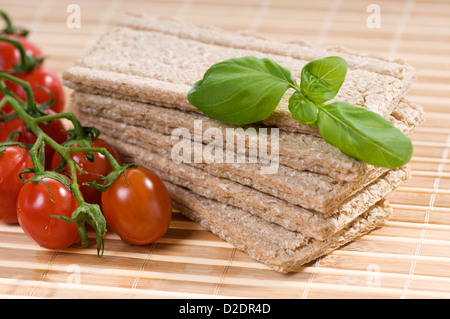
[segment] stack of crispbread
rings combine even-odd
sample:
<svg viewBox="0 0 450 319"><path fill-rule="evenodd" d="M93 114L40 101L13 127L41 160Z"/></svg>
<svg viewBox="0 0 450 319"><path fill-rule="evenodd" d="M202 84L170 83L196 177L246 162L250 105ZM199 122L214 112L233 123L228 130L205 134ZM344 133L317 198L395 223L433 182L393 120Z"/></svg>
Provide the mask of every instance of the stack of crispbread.
<svg viewBox="0 0 450 319"><path fill-rule="evenodd" d="M164 180L176 207L184 214L261 262L280 272L289 272L373 229L387 220L392 211L384 198L410 176L407 167L390 170L369 165L348 157L322 139L316 129L293 120L287 106L288 94L269 118L252 126L256 130L234 130L235 135L247 138L243 149L247 156L247 163L218 161L214 154L223 154L237 159L242 149L237 147L225 148L227 142L211 138L202 138L210 129L225 138L227 130L234 127L206 117L187 101L187 92L212 64L231 58L245 56L268 57L291 70L293 75L299 78L302 67L311 60L338 54L346 60L349 68L345 81L336 98L378 112L408 135L423 121L423 108L404 98L415 77L414 69L403 61L363 55L340 48L329 49L315 48L303 43L279 43L246 33L230 34L216 29L189 25L167 18L154 18L129 14L124 16L63 75L64 83L74 90L70 104L83 124L98 127L103 137L111 142L124 157L154 170ZM252 141L267 142L269 155L276 151L277 156L253 163L250 156L255 145ZM192 154L183 154L183 160L174 159L174 149L181 140L173 138L176 129L186 133L182 136L194 150ZM261 173L269 159L276 164L276 172ZM201 161L193 159L195 150L199 150L203 156ZM278 140L272 140L271 130L278 128Z"/></svg>

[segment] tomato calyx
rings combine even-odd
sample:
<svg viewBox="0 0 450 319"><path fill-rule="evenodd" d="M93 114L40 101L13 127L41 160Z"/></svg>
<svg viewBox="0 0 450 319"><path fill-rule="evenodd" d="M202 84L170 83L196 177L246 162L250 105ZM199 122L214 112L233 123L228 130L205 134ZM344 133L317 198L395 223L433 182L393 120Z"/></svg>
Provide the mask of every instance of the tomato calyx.
<svg viewBox="0 0 450 319"><path fill-rule="evenodd" d="M33 173L35 174L31 177L27 179L21 177L22 182L25 183L29 181L33 182L34 183L42 183L46 185L45 181L42 180L45 178L50 178L58 181L66 187L69 191L73 193L72 186L69 180L63 175L57 173L53 171L47 171L36 173L36 171L34 168L30 168L22 171L21 175L28 173ZM51 198L51 193L50 195L50 199L53 203L53 201ZM33 156L30 151L30 154L33 158Z"/></svg>
<svg viewBox="0 0 450 319"><path fill-rule="evenodd" d="M27 54L21 42L17 40L4 36L0 36L0 41L8 43L14 46L20 53L20 62L15 62L13 65L13 69L9 71L14 74L21 73L25 73L30 72L34 70L40 66L44 62L44 57L37 57L32 54Z"/></svg>
<svg viewBox="0 0 450 319"><path fill-rule="evenodd" d="M100 134L99 130L93 127L76 126L75 128L67 130L66 131L68 138L64 144L64 146L70 149L71 147L76 145L78 146L77 150L80 148L92 148L92 141L98 138ZM59 173L63 173L67 163L66 159L64 157L60 157L60 162L58 167L53 170ZM94 151L89 149L86 153L86 159L93 163L95 159ZM82 169L77 165L76 167L79 172L82 173Z"/></svg>
<svg viewBox="0 0 450 319"><path fill-rule="evenodd" d="M119 167L111 172L106 177L100 178L92 182L88 182L83 184L86 185L96 189L102 192L106 191L114 182L119 176L123 174L125 178L126 181L127 179L125 172L128 168L138 167L138 165L133 163L124 163ZM101 185L97 182L99 182L102 181Z"/></svg>
<svg viewBox="0 0 450 319"><path fill-rule="evenodd" d="M32 145L27 143L19 142L17 142L21 140L21 134L19 131L15 131L11 133L5 141L0 144L0 157L4 151L5 151L7 147L14 146L18 146L27 149L31 149ZM16 137L18 137L17 141L15 141Z"/></svg>
<svg viewBox="0 0 450 319"><path fill-rule="evenodd" d="M114 156L104 147L94 147L94 141L98 139L100 135L100 131L94 127L86 127L82 126L82 127L72 129L67 131L69 138L64 144L68 153L86 153L85 157L88 161L93 162L95 161L95 153L99 153L106 157L109 163L112 167L112 171L105 176L101 177L90 182L85 182L82 184L93 188L102 192L106 191L109 187L117 178L119 176L124 173L127 168L138 166L132 163L120 164ZM63 173L67 163L65 158L61 156L59 165L55 170L56 172ZM80 174L86 173L78 165L74 165Z"/></svg>
<svg viewBox="0 0 450 319"><path fill-rule="evenodd" d="M6 25L4 29L0 31L1 34L5 34L14 35L25 37L29 34L29 30L26 29L21 27L15 26L13 25L11 20L6 12L2 11L0 11L0 15L4 21Z"/></svg>
<svg viewBox="0 0 450 319"><path fill-rule="evenodd" d="M106 222L100 209L99 205L83 202L72 214L70 218L65 216L55 215L48 215L51 217L58 218L68 223L75 222L80 236L81 242L81 247L86 247L88 244L88 238L87 231L85 225L87 223L94 229L96 233L96 238L97 254L100 258L103 254L104 250L104 244L103 237L106 232Z"/></svg>

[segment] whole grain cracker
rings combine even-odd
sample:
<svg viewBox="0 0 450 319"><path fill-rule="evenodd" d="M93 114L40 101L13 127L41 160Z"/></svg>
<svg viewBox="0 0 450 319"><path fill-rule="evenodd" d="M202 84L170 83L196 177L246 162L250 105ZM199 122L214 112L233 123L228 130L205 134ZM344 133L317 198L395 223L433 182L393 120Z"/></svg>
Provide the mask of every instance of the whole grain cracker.
<svg viewBox="0 0 450 319"><path fill-rule="evenodd" d="M305 237L298 233L289 231L282 227L269 223L243 210L209 199L200 196L184 188L175 185L169 182L165 183L175 203L174 207L179 209L186 216L246 253L251 257L265 264L279 272L285 273L297 270L301 266L345 244L385 223L392 213L392 209L382 201L371 207L363 214L359 216L345 228L323 241Z"/></svg>
<svg viewBox="0 0 450 319"><path fill-rule="evenodd" d="M156 149L145 148L133 145L134 141L129 139L125 142L106 134L103 138L114 144L119 152L139 164L154 170L163 179L201 193L205 197L209 196L216 200L222 201L247 210L271 222L276 223L290 230L299 231L311 237L322 239L327 238L343 227L360 214L370 205L384 197L409 176L409 169L405 167L390 171L385 175L353 196L349 196L340 206L324 214L295 205L276 197L228 179L214 176L203 170L184 164L175 164L169 159L159 154ZM109 132L102 127L103 131Z"/></svg>
<svg viewBox="0 0 450 319"><path fill-rule="evenodd" d="M102 117L129 124L134 126L146 128L170 135L175 129L186 128L192 134L199 130L205 137L207 130L218 130L224 139L227 135L226 130L236 126L227 125L198 114L184 112L176 110L170 110L162 107L124 100L119 100L108 97L75 92L72 95L72 106L76 109L95 116ZM322 138L306 134L295 133L280 131L279 136L279 164L298 170L304 170L327 175L340 180L351 181L357 181L362 179L368 174L375 169L374 167L344 155L335 147L325 142ZM408 136L423 120L423 111L421 107L409 100L403 100L388 119ZM253 140L256 147L256 152L261 139L268 140L267 153L271 153L271 141L264 136L259 136L258 126L254 134L248 129L241 133L236 129L236 136ZM253 144L247 141L246 148L248 154L254 148ZM196 121L201 121L201 128L197 130ZM204 140L203 142L211 145L216 141ZM219 141L223 144L227 141Z"/></svg>
<svg viewBox="0 0 450 319"><path fill-rule="evenodd" d="M191 86L202 77L206 70L213 64L226 59L249 55L271 58L291 70L294 76L299 78L301 70L307 62L324 56L339 55L345 58L349 66L348 74L336 98L337 99L367 108L384 116L389 115L393 110L415 79L415 70L404 61L375 57L363 56L342 48L326 49L312 47L295 43L282 43L248 35L243 36L205 27L199 27L163 18L154 18L136 15L125 15L116 25L112 27L101 37L97 43L64 72L63 79L66 85L79 91L95 92L122 98L191 111L197 111L187 100L186 95ZM312 129L293 120L284 99L268 120L267 124L293 131L311 130Z"/></svg>
<svg viewBox="0 0 450 319"><path fill-rule="evenodd" d="M211 160L207 163L196 163L192 161L186 165L201 169L214 176L233 180L244 185L250 186L264 192L283 199L295 205L316 210L323 213L330 211L338 206L348 197L355 193L388 170L374 167L366 174L364 179L350 182L334 179L329 176L310 172L297 170L281 165L275 174L261 174L261 165L248 163L217 163ZM91 115L79 112L78 117L88 125L95 125L100 128L102 132L109 134L120 140L137 145L146 150L152 150L169 161L173 161L171 149L173 145L172 137L144 128L113 121L101 115Z"/></svg>

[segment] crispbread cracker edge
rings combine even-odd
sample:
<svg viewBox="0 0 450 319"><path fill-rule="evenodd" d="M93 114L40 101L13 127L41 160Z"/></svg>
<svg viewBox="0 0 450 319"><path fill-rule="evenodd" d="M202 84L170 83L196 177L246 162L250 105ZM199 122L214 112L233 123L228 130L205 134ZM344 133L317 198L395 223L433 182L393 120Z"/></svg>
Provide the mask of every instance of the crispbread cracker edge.
<svg viewBox="0 0 450 319"><path fill-rule="evenodd" d="M187 128L192 135L196 131L194 124L196 120L202 120L202 134L207 130L212 128L220 130L225 139L225 128L234 128L234 126L229 126L199 115L192 117L192 114L163 108L148 104L144 104L125 100L118 100L103 96L74 92L72 96L72 107L77 111L88 113L94 116L109 119L139 127L146 128L169 135L173 132L174 128ZM330 176L339 180L354 181L363 179L374 167L361 162L344 155L336 148L328 144L321 138L300 134L285 133L281 130L280 135L279 160L281 165L296 169L305 170ZM423 111L421 107L405 99L393 112L394 116L389 116L389 120L407 135L423 121ZM246 144L247 151L252 147ZM287 154L285 148L291 149ZM209 140L202 143L211 143ZM268 147L270 153L270 141Z"/></svg>
<svg viewBox="0 0 450 319"><path fill-rule="evenodd" d="M112 138L112 144L119 148L139 146L144 153L147 149L152 156L160 158L160 160L165 162L164 166L172 171L190 175L198 179L199 178L194 176L205 176L202 178L207 178L213 176L223 181L229 181L250 186L262 192L284 200L294 205L299 205L306 208L315 210L322 213L327 213L337 206L349 196L355 193L360 189L374 180L382 174L384 170L378 168L369 174L363 181L357 182L347 182L335 180L326 175L321 175L306 171L298 171L297 176L299 183L299 187L295 189L295 194L281 190L265 184L261 179L266 180L271 178L271 175L263 176L258 173L256 174L262 178L254 178L250 175L244 176L237 171L233 172L216 168L213 163L209 164L183 163L174 162L172 158L169 150L146 143L141 140L140 134L134 134L134 127L123 124L108 126L107 121L103 118L92 118L91 122L79 112L78 117L88 125L94 125L104 133ZM204 172L200 173L203 169L198 166L203 166Z"/></svg>
<svg viewBox="0 0 450 319"><path fill-rule="evenodd" d="M156 172L162 178L166 180L202 193L203 196L210 197L232 203L236 206L249 210L253 213L267 220L278 224L293 231L301 231L311 237L322 239L329 237L344 226L370 206L393 190L409 177L409 169L405 167L389 172L382 178L363 189L353 196L348 198L340 207L324 214L312 211L299 206L293 205L281 199L225 178L215 177L200 169L190 167L185 164L174 164L168 159L156 152L131 144L133 141L124 142L104 135L104 138L115 146L119 153L131 159L132 162L148 167Z"/></svg>
<svg viewBox="0 0 450 319"><path fill-rule="evenodd" d="M253 187L264 192L283 199L293 204L298 205L324 213L327 213L338 206L348 197L357 192L387 171L387 169L374 168L374 170L365 176L365 179L357 182L346 182L334 180L327 176L301 171L287 170L284 177L284 170L280 168L280 173L266 176L261 174L259 168L255 170L252 166L259 167L255 164L226 164L213 162L208 164L200 163L180 163L185 172L197 169L202 169L213 176L232 180L241 184ZM100 116L92 116L79 112L78 117L88 125L96 125L105 133L116 139L112 141L114 145L121 140L138 146L144 150L152 150L170 162L166 166L173 166L171 155L170 146L159 143L164 140L165 136L153 131L115 122ZM186 167L186 165L193 166L193 168ZM312 182L314 187L309 187ZM294 188L296 183L300 183Z"/></svg>
<svg viewBox="0 0 450 319"><path fill-rule="evenodd" d="M233 208L222 205L214 206L217 202L203 198L187 190L170 183L165 183L174 201L174 206L183 214L244 252L254 259L267 265L277 271L283 273L294 271L304 264L326 254L383 224L392 215L392 209L382 202L373 206L366 212L354 220L350 225L326 240L322 241L310 239L303 245L289 249L282 247L282 243L277 243L272 240L275 236L268 231L264 234L260 234L260 229L253 230L248 224L244 227L238 222L233 222L233 218L226 217ZM276 227L272 233L279 233L276 238L285 238L291 232L281 227ZM206 206L206 202L211 204Z"/></svg>

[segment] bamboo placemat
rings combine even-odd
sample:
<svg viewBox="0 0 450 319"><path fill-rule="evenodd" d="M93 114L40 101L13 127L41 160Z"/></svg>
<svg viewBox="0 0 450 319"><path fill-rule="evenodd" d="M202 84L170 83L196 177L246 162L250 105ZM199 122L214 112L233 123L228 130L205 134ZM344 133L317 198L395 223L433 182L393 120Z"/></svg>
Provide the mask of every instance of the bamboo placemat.
<svg viewBox="0 0 450 319"><path fill-rule="evenodd" d="M359 239L301 268L298 272L286 275L279 274L252 260L246 255L176 212L168 233L155 244L139 247L124 244L115 234L109 233L105 238L105 256L99 260L94 245L85 249L72 248L61 251L52 251L40 248L29 239L19 227L0 223L0 297L5 298L199 298L232 297L275 298L450 298L450 107L450 3L446 0L421 0L376 1L377 7L369 6L375 1L363 0L320 0L310 1L288 0L221 0L98 1L76 0L34 0L20 1L0 0L1 9L9 12L15 22L32 30L31 39L40 45L47 56L47 65L60 74L126 10L170 15L185 21L213 25L232 31L250 29L269 37L284 41L303 39L320 46L345 46L351 49L406 58L418 70L419 78L407 96L425 107L427 121L413 136L415 151L412 161L413 178L389 197L395 209L394 217L382 227ZM81 28L70 28L66 22L69 16L68 5L75 2L81 8ZM379 25L373 15L380 8Z"/></svg>

